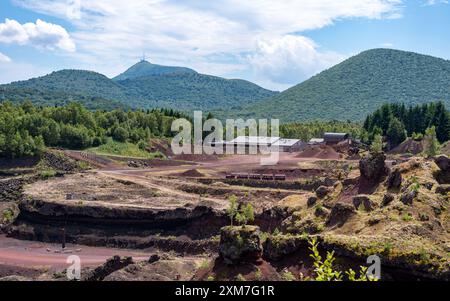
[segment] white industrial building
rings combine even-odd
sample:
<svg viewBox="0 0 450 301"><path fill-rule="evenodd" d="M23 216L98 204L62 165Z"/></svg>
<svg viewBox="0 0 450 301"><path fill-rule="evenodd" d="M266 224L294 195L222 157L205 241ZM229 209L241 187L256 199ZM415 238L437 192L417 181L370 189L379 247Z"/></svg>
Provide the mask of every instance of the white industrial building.
<svg viewBox="0 0 450 301"><path fill-rule="evenodd" d="M255 136L239 136L232 140L228 141L215 142L213 146L218 145L223 145L225 150L225 147L231 145L236 148L240 147L244 149L246 154L249 148L253 147L257 150L259 150L259 147L278 147L278 152L292 152L301 150L305 145L305 143L298 139L288 139L277 137Z"/></svg>

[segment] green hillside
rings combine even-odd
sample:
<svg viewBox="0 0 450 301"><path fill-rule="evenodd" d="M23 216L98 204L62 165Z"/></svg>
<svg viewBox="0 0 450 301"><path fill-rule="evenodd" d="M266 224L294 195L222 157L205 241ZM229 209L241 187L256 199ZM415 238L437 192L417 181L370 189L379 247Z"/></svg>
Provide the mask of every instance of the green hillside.
<svg viewBox="0 0 450 301"><path fill-rule="evenodd" d="M149 76L119 81L116 82L124 87L128 94L140 96L134 100L133 106L144 107L148 104L148 100L153 100L151 105L155 107L168 107L176 109L189 110L199 109L208 110L220 108L229 108L240 106L244 103L253 103L276 94L275 92L264 89L250 82L242 80L229 80L218 77L196 73L175 73L171 74Z"/></svg>
<svg viewBox="0 0 450 301"><path fill-rule="evenodd" d="M78 101L84 104L88 109L111 109L120 107L131 108L171 108L183 111L191 111L195 109L207 111L221 107L230 108L240 106L244 103L252 103L260 101L277 93L262 88L252 83L242 80L230 80L218 77L200 74L188 68L155 65L142 61L129 69L121 75L112 80L101 74L89 71L77 70L65 70L54 72L48 75L5 85L0 85L0 101L7 100L18 102L29 100L38 105L62 105L72 101Z"/></svg>
<svg viewBox="0 0 450 301"><path fill-rule="evenodd" d="M376 49L363 52L315 76L310 79L260 103L256 106L250 105L230 113L223 111L217 112L221 116L262 117L266 118L275 117L285 121L330 120L361 120L369 113L373 111L383 103L390 102L403 103L407 105L414 105L434 101L443 101L448 108L450 104L450 61L414 53L388 49Z"/></svg>

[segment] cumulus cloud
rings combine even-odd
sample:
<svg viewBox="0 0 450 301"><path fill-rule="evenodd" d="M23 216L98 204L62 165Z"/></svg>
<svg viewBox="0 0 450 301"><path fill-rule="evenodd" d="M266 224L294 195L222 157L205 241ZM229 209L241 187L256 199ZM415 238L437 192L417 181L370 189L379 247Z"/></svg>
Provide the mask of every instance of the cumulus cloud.
<svg viewBox="0 0 450 301"><path fill-rule="evenodd" d="M258 40L256 53L249 56L250 63L258 74L265 74L271 81L283 84L289 84L293 82L299 82L304 80L311 75L323 70L345 59L345 56L334 52L326 51L320 51L315 42L308 38L303 36L287 35L272 39Z"/></svg>
<svg viewBox="0 0 450 301"><path fill-rule="evenodd" d="M120 65L132 63L145 51L152 62L163 64L176 64L203 70L208 73L208 65L213 70L219 70L216 75L225 76L247 69L251 72L264 72L269 69L278 74L283 73L284 67L290 65L293 69L291 83L295 84L299 78L303 78L340 59L342 55L330 52L323 51L312 41L300 36L303 31L323 28L346 18L364 18L373 19L396 18L401 16L402 0L304 0L300 1L288 0L217 0L213 1L191 0L135 0L131 1L115 0L14 0L16 4L40 13L68 20L76 29L70 34L77 46L76 58L91 66ZM270 61L277 61L281 67L276 70L261 61L268 58L270 51L274 51L275 58ZM258 74L260 83L272 80L280 80L284 83L287 77ZM235 57L234 61L215 61L224 54L229 57ZM103 72L112 69L105 67L96 69ZM281 50L282 45L292 48L285 51ZM301 58L312 58L312 62Z"/></svg>
<svg viewBox="0 0 450 301"><path fill-rule="evenodd" d="M7 56L4 54L0 52L0 62L7 63L11 62L11 59Z"/></svg>
<svg viewBox="0 0 450 301"><path fill-rule="evenodd" d="M4 23L0 23L0 43L26 45L30 45L40 49L57 50L57 49L70 52L74 52L76 48L74 41L70 37L67 31L62 26L46 22L39 19L34 23L29 23L21 24L15 20L6 19Z"/></svg>

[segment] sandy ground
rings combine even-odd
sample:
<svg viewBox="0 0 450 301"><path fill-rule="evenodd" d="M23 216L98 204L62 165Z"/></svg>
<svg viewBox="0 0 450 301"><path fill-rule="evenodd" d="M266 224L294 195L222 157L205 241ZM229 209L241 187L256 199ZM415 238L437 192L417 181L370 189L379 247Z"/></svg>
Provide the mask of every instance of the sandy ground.
<svg viewBox="0 0 450 301"><path fill-rule="evenodd" d="M136 261L148 260L151 251L140 251L121 249L83 246L71 244L66 244L66 252L61 252L61 245L55 244L30 241L26 241L9 238L4 235L0 235L0 265L43 268L44 267L53 270L59 270L64 269L71 265L66 262L68 256L75 255L80 256L82 268L87 267L96 266L104 263L109 258L115 255L124 256L131 256Z"/></svg>

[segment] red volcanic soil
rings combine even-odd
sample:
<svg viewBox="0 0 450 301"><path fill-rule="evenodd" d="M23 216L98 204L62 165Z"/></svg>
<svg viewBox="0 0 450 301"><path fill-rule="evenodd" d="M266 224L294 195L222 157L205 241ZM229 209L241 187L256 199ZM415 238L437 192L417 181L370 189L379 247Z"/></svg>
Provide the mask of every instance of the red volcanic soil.
<svg viewBox="0 0 450 301"><path fill-rule="evenodd" d="M187 177L204 177L205 175L200 172L196 169L191 169L184 172L177 174L178 176Z"/></svg>
<svg viewBox="0 0 450 301"><path fill-rule="evenodd" d="M47 243L17 240L0 234L0 275L7 273L10 270L19 269L16 267L30 268L46 266L55 269L67 268L70 264L66 264L67 256L74 255L80 256L82 267L86 267L95 266L103 263L109 258L115 255L126 256L131 256L136 260L147 260L149 255L143 252L132 251L128 250L102 247L95 247L81 246L69 244L66 245L66 252L62 253L60 245Z"/></svg>
<svg viewBox="0 0 450 301"><path fill-rule="evenodd" d="M327 159L331 160L336 159L340 159L341 157L342 156L331 147L329 146L312 146L299 153L296 157L299 158L308 158Z"/></svg>
<svg viewBox="0 0 450 301"><path fill-rule="evenodd" d="M203 154L199 155L195 154L183 154L179 155L176 155L171 157L171 159L178 160L188 161L201 162L207 162L216 161L218 160L218 156L216 155L209 155Z"/></svg>
<svg viewBox="0 0 450 301"><path fill-rule="evenodd" d="M422 141L416 141L410 138L409 138L396 147L390 151L389 152L389 153L394 154L403 154L407 153L416 154L421 153L424 149Z"/></svg>
<svg viewBox="0 0 450 301"><path fill-rule="evenodd" d="M207 281L209 276L213 277L215 281L230 281L237 280L237 276L240 275L244 277L248 281L262 280L267 281L279 281L281 278L276 269L267 262L262 259L254 263L242 263L238 265L228 265L224 263L222 259L218 257L213 261L211 262L210 267L198 270L194 276L193 280ZM260 275L257 274L259 270Z"/></svg>

